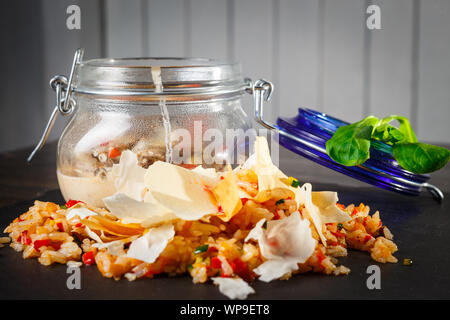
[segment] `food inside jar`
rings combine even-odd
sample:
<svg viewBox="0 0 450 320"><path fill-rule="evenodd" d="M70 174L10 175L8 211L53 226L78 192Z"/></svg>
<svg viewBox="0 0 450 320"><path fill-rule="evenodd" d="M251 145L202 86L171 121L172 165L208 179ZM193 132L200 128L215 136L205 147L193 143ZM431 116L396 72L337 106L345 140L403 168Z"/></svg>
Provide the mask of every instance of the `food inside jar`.
<svg viewBox="0 0 450 320"><path fill-rule="evenodd" d="M95 168L94 175L102 177L106 173L108 168L111 168L113 164L117 164L119 162L121 153L125 150L131 150L137 155L140 167L146 168L156 161L165 161L165 145L157 144L147 139L143 138L134 143L120 143L110 142L104 143L92 149L89 156L96 162L94 164Z"/></svg>

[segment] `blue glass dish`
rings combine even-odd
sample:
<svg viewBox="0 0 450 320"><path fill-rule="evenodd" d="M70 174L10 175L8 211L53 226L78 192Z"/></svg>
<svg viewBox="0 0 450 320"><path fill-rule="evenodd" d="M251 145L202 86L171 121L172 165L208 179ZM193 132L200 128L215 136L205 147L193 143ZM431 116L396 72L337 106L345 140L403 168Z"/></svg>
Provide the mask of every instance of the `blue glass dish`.
<svg viewBox="0 0 450 320"><path fill-rule="evenodd" d="M281 117L277 119L275 128L279 135L279 144L286 148L315 162L354 178L384 189L407 195L417 196L424 188L429 190L437 199L442 199L443 195L441 191L434 186L427 183L430 176L426 175L415 174L404 169L398 165L392 155L392 149L390 145L377 141L371 142L370 158L362 165L349 167L341 165L330 158L326 153L325 144L339 127L349 123L314 110L299 108L298 115L292 118Z"/></svg>

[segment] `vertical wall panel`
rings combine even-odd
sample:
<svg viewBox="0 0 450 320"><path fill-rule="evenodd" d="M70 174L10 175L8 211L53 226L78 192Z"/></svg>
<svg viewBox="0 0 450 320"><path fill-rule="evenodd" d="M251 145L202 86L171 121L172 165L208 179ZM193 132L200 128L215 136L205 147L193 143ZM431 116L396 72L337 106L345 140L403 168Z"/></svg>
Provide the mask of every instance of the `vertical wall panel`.
<svg viewBox="0 0 450 320"><path fill-rule="evenodd" d="M21 148L31 145L33 137L37 138L45 112L42 108L44 94L41 89L43 68L42 64L43 58L41 18L42 11L39 3L20 0L12 2L3 1L0 5L0 17L2 24L0 31L0 38L2 42L2 49L0 53L0 67L2 76L0 80L0 152Z"/></svg>
<svg viewBox="0 0 450 320"><path fill-rule="evenodd" d="M191 56L198 57L220 58L222 59L227 58L228 49L227 36L227 2L222 0L191 0L191 6L190 10L191 16L191 47Z"/></svg>
<svg viewBox="0 0 450 320"><path fill-rule="evenodd" d="M323 81L323 100L324 106L323 110L327 113L353 122L361 119L363 112L363 64L365 16L365 10L364 1L356 0L342 0L340 1L328 0L325 3L324 22L324 57L323 66L324 70Z"/></svg>
<svg viewBox="0 0 450 320"><path fill-rule="evenodd" d="M189 1L177 0L152 0L148 2L148 46L147 51L149 56L184 56L187 54L184 42L186 25L188 25L185 20L190 18L184 14L186 9L185 5L189 4Z"/></svg>
<svg viewBox="0 0 450 320"><path fill-rule="evenodd" d="M107 56L112 57L131 57L143 55L144 51L142 37L143 28L142 17L142 4L141 0L129 0L125 1L117 0L105 0L106 18L106 27L107 41L106 46L107 52Z"/></svg>
<svg viewBox="0 0 450 320"><path fill-rule="evenodd" d="M273 79L273 47L272 43L273 39L272 26L273 19L272 10L272 1L268 0L247 0L243 1L235 1L234 10L234 27L235 51L234 58L242 63L244 75L253 79L265 78L269 80ZM266 114L268 119L273 119L278 106L271 103L268 107ZM244 100L246 100L245 110L249 115L253 115L253 109L252 102L249 96Z"/></svg>
<svg viewBox="0 0 450 320"><path fill-rule="evenodd" d="M381 117L395 113L410 117L411 113L411 101L412 67L413 64L411 52L413 44L413 1L409 0L399 0L395 1L383 0L375 3L380 6L381 12L381 23L382 29L369 31L371 38L370 54L371 58L370 65L370 105L369 113Z"/></svg>
<svg viewBox="0 0 450 320"><path fill-rule="evenodd" d="M48 118L55 105L55 93L49 86L49 81L55 74L62 74L68 76L73 58L74 53L77 48L83 47L85 51L84 59L97 58L101 56L101 12L100 1L81 0L77 1L69 0L58 1L46 0L42 2L43 22L43 59L44 71L39 86L44 94L44 99L43 103L40 107L42 111L43 119L40 123L39 133L33 139L33 144L38 141ZM79 5L81 12L81 30L68 30L66 27L66 20L68 16L66 12L67 7L73 4ZM65 117L59 116L57 120L50 136L51 140L57 139L60 135L70 116Z"/></svg>
<svg viewBox="0 0 450 320"><path fill-rule="evenodd" d="M418 93L418 136L421 140L450 143L450 127L449 123L450 119L450 61L449 57L450 51L450 25L449 21L450 13L450 1L444 0L435 0L431 1L421 1L420 10L420 37Z"/></svg>
<svg viewBox="0 0 450 320"><path fill-rule="evenodd" d="M285 116L296 115L298 107L307 107L315 109L320 108L317 104L317 91L319 54L318 53L319 2L315 0L289 0L280 2L280 25L279 44L280 57L279 55L280 75L276 89L279 93L279 109L276 114Z"/></svg>

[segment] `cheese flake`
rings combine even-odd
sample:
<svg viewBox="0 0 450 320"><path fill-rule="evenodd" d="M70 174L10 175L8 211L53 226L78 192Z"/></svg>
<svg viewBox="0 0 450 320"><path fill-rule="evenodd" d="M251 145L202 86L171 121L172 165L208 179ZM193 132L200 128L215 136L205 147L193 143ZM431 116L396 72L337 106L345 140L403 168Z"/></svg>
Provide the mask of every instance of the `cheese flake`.
<svg viewBox="0 0 450 320"><path fill-rule="evenodd" d="M157 161L148 168L144 179L147 187L156 201L171 211L178 217L185 220L197 220L208 214L218 214L218 209L217 204L211 191L211 187L201 174L166 162Z"/></svg>
<svg viewBox="0 0 450 320"><path fill-rule="evenodd" d="M230 220L242 207L242 202L240 198L240 194L235 174L231 171L230 171L224 175L222 180L220 180L212 190L213 193L217 201L220 205L224 213L218 215L219 218L226 222Z"/></svg>
<svg viewBox="0 0 450 320"><path fill-rule="evenodd" d="M173 225L167 224L160 227L151 229L146 233L142 236L132 242L127 253L127 257L133 258L149 263L153 263L158 258L161 253L166 247L169 241L174 237L175 233Z"/></svg>
<svg viewBox="0 0 450 320"><path fill-rule="evenodd" d="M302 219L298 211L296 211L286 218L278 220L274 220L268 221L266 231L262 227L266 221L265 219L260 220L250 232L245 240L246 241L253 239L258 241L261 252L261 255L268 260L254 270L260 277L260 280L267 282L280 278L287 273L298 269L298 263L303 263L311 256L314 251L317 242L312 236L309 221L306 219Z"/></svg>
<svg viewBox="0 0 450 320"><path fill-rule="evenodd" d="M255 293L254 289L248 285L249 284L242 279L238 278L212 277L213 283L219 286L219 291L226 296L231 299L239 299L241 300L246 299L249 294Z"/></svg>

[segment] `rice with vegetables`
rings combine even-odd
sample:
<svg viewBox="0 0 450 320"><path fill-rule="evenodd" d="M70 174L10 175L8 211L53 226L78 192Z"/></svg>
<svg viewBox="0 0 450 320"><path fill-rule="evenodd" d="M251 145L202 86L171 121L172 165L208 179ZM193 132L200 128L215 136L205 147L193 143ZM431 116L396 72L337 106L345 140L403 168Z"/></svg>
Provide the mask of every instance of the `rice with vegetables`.
<svg viewBox="0 0 450 320"><path fill-rule="evenodd" d="M338 258L347 256L349 249L367 251L373 260L383 263L398 261L392 254L398 250L390 231L382 222L378 211L371 215L369 206L363 204L346 206L339 203L335 192L312 192L310 183L300 184L298 180L285 175L271 162L266 139L257 138L255 152L241 167L223 172L198 167L192 170L159 161L145 169L138 166L136 156L131 152L122 154L119 164L114 165L117 194L104 199L106 209L93 207L80 201L72 200L61 206L51 202L35 201L34 206L14 220L5 230L11 239L10 246L27 258L37 258L42 265L57 263L77 266L80 260L84 265L95 265L104 277L117 279L125 278L131 281L141 278L151 278L159 274L177 275L189 273L196 284L212 280L227 297L242 299L255 291L248 284L257 279L267 282L279 279L287 279L298 273L317 272L332 275L348 274L351 270L338 263ZM7 243L9 239L3 238L2 243Z"/></svg>

